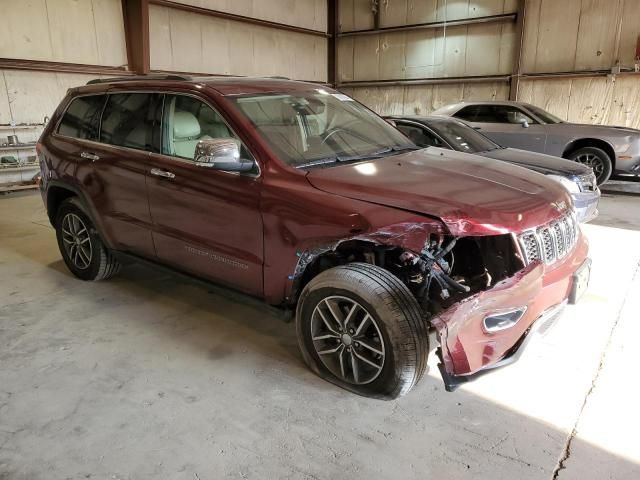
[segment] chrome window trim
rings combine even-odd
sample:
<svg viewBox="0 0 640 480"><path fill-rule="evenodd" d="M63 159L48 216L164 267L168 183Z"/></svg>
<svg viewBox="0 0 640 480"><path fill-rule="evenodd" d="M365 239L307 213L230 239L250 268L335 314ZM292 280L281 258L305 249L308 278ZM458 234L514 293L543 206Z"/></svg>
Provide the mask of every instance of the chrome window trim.
<svg viewBox="0 0 640 480"><path fill-rule="evenodd" d="M164 90L132 89L134 90L119 90L114 92L106 91L102 92L84 93L75 96L71 99L58 120L51 136L83 142L97 145L117 148L135 152L144 152L149 155L159 155L170 159L184 162L192 165L196 165L193 161L160 153L152 152L147 150L115 145L97 141L83 139L60 134L58 130L61 122L68 109L75 99L87 96L103 96L107 97L103 106L100 118L99 133L101 129L102 117L108 103L108 96L116 94L144 93L149 94L190 96L204 103L217 113L227 127L242 143L252 156L252 159L257 167L258 173L226 172L222 170L211 170L213 171L253 178L257 178L261 177L262 171L261 167L254 153L241 139L227 121L213 105L208 101L198 96L191 93L178 91L170 89ZM164 108L164 99L163 101L163 110Z"/></svg>

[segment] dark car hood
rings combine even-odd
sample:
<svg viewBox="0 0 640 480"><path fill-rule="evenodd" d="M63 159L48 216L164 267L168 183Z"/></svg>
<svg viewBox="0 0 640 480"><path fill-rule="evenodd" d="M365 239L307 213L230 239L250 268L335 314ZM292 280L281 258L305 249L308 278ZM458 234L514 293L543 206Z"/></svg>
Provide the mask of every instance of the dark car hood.
<svg viewBox="0 0 640 480"><path fill-rule="evenodd" d="M307 176L309 182L315 187L323 191L346 197L402 209L440 218L454 235L488 235L522 231L548 222L560 216L572 204L568 193L560 184L537 173L514 165L464 153L430 147L430 148L362 163L310 170Z"/></svg>
<svg viewBox="0 0 640 480"><path fill-rule="evenodd" d="M504 148L478 153L478 155L519 165L536 171L545 174L557 174L565 176L572 176L585 175L591 172L590 168L579 163L557 157L544 154L511 148Z"/></svg>

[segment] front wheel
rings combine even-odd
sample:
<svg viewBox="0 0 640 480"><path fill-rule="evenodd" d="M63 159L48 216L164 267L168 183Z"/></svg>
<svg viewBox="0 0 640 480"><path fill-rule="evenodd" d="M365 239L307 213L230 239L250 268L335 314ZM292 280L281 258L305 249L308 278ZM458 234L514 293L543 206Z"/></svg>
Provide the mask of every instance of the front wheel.
<svg viewBox="0 0 640 480"><path fill-rule="evenodd" d="M308 283L300 297L296 314L296 326L299 346L306 362L313 371L323 378L343 388L364 396L385 399L392 399L406 394L420 379L425 372L429 348L427 327L418 303L405 285L388 271L373 265L361 263L353 263L324 271Z"/></svg>
<svg viewBox="0 0 640 480"><path fill-rule="evenodd" d="M595 147L586 147L577 150L569 155L569 159L583 164L587 166L591 167L596 177L597 184L600 185L608 180L612 173L612 161L608 154L602 149Z"/></svg>

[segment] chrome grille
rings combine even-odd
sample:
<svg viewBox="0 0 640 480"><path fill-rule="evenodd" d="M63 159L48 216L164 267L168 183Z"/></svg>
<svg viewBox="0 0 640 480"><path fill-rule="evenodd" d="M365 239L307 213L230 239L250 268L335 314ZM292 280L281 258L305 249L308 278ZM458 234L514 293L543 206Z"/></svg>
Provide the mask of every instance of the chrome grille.
<svg viewBox="0 0 640 480"><path fill-rule="evenodd" d="M534 229L524 232L517 237L524 257L525 263L530 263L536 260L542 260L547 265L551 264L567 255L574 247L578 238L578 225L572 213L566 215L558 220Z"/></svg>

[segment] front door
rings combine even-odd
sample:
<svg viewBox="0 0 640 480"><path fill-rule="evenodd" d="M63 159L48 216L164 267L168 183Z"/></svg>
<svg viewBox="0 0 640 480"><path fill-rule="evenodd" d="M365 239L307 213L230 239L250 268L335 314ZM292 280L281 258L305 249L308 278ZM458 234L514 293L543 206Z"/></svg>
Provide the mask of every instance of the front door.
<svg viewBox="0 0 640 480"><path fill-rule="evenodd" d="M540 124L536 120L516 106L506 105L470 105L454 115L466 121L472 126L501 146L537 152L544 153L546 142L546 125Z"/></svg>
<svg viewBox="0 0 640 480"><path fill-rule="evenodd" d="M263 226L259 206L261 182L257 170L250 174L234 174L196 165L193 160L196 145L200 139L235 137L234 133L215 110L202 100L186 95L165 95L161 154L151 154L153 166L147 173L147 187L153 227L153 238L158 259L162 262L204 278L215 281L257 296L263 295ZM250 157L248 151L243 147L243 155Z"/></svg>

